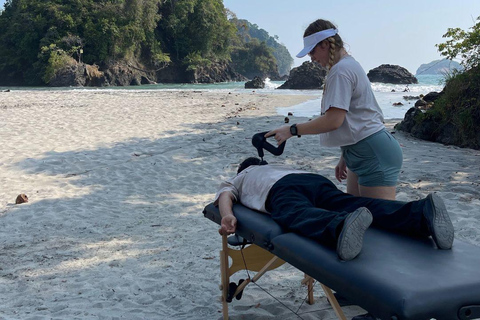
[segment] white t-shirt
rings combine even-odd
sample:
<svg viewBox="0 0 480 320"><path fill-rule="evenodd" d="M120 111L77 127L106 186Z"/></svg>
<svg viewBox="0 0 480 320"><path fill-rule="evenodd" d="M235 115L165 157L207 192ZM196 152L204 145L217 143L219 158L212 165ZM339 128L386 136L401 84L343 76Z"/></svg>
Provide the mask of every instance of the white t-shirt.
<svg viewBox="0 0 480 320"><path fill-rule="evenodd" d="M383 114L376 100L369 80L365 72L359 63L352 57L347 55L332 67L326 79L326 89L324 89L321 107L322 116L331 107L342 109L347 111L345 120L339 128L331 132L320 134L320 145L328 147L334 147L351 145L385 128L383 123L384 119Z"/></svg>
<svg viewBox="0 0 480 320"><path fill-rule="evenodd" d="M218 199L221 193L228 191L234 195L236 202L240 202L246 207L263 212L268 213L265 207L265 203L267 199L269 191L276 182L285 176L291 174L305 174L309 172L276 165L254 165L247 168L234 177L226 181L222 182L215 197L214 205L218 205Z"/></svg>

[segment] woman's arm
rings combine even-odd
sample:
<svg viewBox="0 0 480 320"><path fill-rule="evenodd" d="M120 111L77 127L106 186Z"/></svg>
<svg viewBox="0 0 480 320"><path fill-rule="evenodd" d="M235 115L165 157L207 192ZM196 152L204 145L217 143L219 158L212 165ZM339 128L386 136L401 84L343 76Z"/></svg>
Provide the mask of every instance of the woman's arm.
<svg viewBox="0 0 480 320"><path fill-rule="evenodd" d="M343 123L345 119L347 111L339 108L331 107L324 115L316 118L310 121L303 123L297 124L297 129L298 135L317 134L333 131L339 128ZM269 132L264 136L266 137L275 136L278 145L279 145L288 139L292 137L292 135L290 132L290 126L286 125Z"/></svg>

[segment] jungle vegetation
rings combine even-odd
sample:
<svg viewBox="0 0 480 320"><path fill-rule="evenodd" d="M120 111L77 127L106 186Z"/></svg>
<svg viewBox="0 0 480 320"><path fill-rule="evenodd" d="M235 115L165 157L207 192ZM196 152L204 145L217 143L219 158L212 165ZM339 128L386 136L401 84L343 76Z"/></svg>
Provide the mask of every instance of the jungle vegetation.
<svg viewBox="0 0 480 320"><path fill-rule="evenodd" d="M480 149L480 18L477 18L475 25L468 30L463 30L459 28L451 28L444 34L445 42L437 45L439 52L448 59L459 58L464 69L445 75L445 86L439 98L434 102L433 106L424 112L416 112L413 120L415 124L411 131L414 135L418 134L425 139L469 148Z"/></svg>
<svg viewBox="0 0 480 320"><path fill-rule="evenodd" d="M246 39L238 29L237 21L228 19L235 15L223 6L223 0L14 0L7 0L4 8L0 12L0 85L45 85L58 69L70 64L81 62L102 67L116 61L135 61L152 70L158 70L169 64L183 65L187 71L201 66L206 68L213 62L233 63L239 67L238 72L248 76L252 74L273 74L281 69L284 74L293 61L285 47L281 45L265 31L246 22L247 29L241 29L259 33Z"/></svg>

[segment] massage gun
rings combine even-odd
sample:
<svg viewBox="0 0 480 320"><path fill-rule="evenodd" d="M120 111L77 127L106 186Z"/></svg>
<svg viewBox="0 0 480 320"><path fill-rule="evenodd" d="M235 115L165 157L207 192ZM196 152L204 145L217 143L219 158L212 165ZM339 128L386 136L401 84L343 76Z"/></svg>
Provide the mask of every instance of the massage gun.
<svg viewBox="0 0 480 320"><path fill-rule="evenodd" d="M277 156L281 155L283 152L285 147L286 141L285 141L277 147L269 143L265 137L265 134L270 131L267 131L255 134L252 138L252 142L253 146L257 149L258 155L261 159L261 164L268 164L263 160L264 154L263 148L264 149L268 151L274 155Z"/></svg>

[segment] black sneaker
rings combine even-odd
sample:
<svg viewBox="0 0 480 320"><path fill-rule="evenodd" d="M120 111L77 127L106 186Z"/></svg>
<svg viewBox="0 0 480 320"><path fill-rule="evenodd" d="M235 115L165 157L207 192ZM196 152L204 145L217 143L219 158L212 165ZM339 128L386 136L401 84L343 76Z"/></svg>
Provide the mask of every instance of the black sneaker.
<svg viewBox="0 0 480 320"><path fill-rule="evenodd" d="M372 222L373 218L371 212L366 208L362 207L349 214L346 218L341 232L337 241L337 253L340 258L341 259L346 261L354 259L360 252L362 248L364 234Z"/></svg>
<svg viewBox="0 0 480 320"><path fill-rule="evenodd" d="M366 313L366 314L359 315L352 318L352 320L382 320L378 318L377 318L371 314L370 313Z"/></svg>
<svg viewBox="0 0 480 320"><path fill-rule="evenodd" d="M430 194L426 197L426 201L423 213L427 221L429 230L434 241L438 248L446 250L451 249L453 243L454 237L454 228L447 211L443 201L438 195L434 194Z"/></svg>

